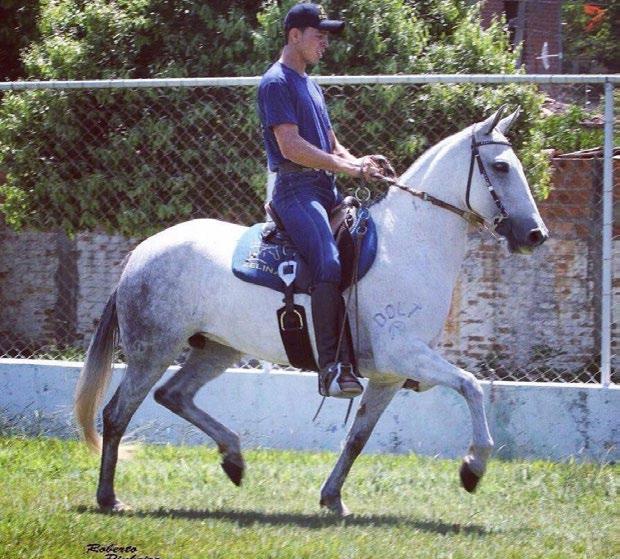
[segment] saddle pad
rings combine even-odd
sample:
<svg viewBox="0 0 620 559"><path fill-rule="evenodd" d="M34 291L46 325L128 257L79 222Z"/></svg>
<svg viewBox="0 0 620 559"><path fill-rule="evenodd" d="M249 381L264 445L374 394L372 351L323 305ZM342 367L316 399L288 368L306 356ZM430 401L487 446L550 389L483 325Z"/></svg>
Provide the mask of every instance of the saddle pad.
<svg viewBox="0 0 620 559"><path fill-rule="evenodd" d="M233 274L241 280L273 289L284 293L285 285L278 275L278 265L284 261L293 260L297 261L297 273L295 283L295 293L308 293L311 280L309 268L296 249L288 244L281 244L266 242L262 239L262 234L265 224L259 223L249 228L240 239L233 254L232 265ZM376 256L377 246L377 235L375 223L369 216L367 224L367 231L363 238L360 255L358 279L361 279L368 271L372 265Z"/></svg>

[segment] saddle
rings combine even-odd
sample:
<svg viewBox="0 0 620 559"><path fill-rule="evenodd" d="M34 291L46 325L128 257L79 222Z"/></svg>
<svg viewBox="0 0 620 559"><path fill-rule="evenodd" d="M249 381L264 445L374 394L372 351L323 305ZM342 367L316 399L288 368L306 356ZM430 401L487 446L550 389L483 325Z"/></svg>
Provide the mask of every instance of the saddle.
<svg viewBox="0 0 620 559"><path fill-rule="evenodd" d="M360 222L369 218L367 210L361 206L361 202L353 196L348 196L337 206L331 212L329 218L330 226L338 248L341 266L341 281L340 288L342 292L351 285L354 276L355 254L355 244L358 237L361 239L367 232L367 224ZM263 228L262 236L263 242L273 242L293 245L278 215L269 201L264 207L267 215L270 219ZM300 287L306 285L302 283Z"/></svg>
<svg viewBox="0 0 620 559"><path fill-rule="evenodd" d="M318 371L310 343L304 306L295 304L293 296L297 293L309 293L312 281L311 271L295 247L271 204L267 202L265 209L270 220L265 223L253 225L240 239L233 255L233 274L244 281L267 287L284 293L284 306L277 310L278 327L290 364L301 369ZM354 197L348 197L330 213L330 225L339 250L341 266L341 292L350 286L356 278L361 279L369 270L375 259L377 247L376 229L367 209ZM350 330L347 323L346 339L350 343Z"/></svg>
<svg viewBox="0 0 620 559"><path fill-rule="evenodd" d="M309 268L290 239L271 204L267 202L265 209L270 219L265 223L256 224L248 229L238 242L233 255L232 270L234 275L241 280L273 289L285 293L286 285L278 273L281 264L295 262L295 271L293 285L294 293L309 293L312 278ZM354 197L348 197L330 213L330 225L339 250L342 274L341 291L351 285L353 279L356 244L359 238L357 278L361 280L371 267L375 259L377 247L377 237L376 228L366 208Z"/></svg>

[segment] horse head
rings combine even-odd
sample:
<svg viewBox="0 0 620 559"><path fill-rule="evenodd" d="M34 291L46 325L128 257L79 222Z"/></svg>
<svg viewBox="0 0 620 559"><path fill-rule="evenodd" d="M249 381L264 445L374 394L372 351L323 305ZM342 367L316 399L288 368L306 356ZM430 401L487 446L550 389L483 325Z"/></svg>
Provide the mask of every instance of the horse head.
<svg viewBox="0 0 620 559"><path fill-rule="evenodd" d="M506 138L506 134L519 115L520 108L502 119L503 107L484 121L471 126L469 138L471 156L465 202L469 209L495 224L495 232L507 240L510 252L527 253L547 240L549 231L543 222L531 193L522 165L514 152L510 143Z"/></svg>

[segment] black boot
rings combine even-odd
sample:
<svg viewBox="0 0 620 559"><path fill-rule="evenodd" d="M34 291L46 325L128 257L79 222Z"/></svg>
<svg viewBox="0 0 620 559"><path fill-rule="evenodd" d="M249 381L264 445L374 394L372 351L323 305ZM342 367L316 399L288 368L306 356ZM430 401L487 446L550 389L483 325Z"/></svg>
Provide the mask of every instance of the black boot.
<svg viewBox="0 0 620 559"><path fill-rule="evenodd" d="M353 398L362 393L363 388L353 372L352 359L350 354L346 328L341 345L339 355L337 355L338 343L344 317L344 303L338 285L333 283L323 282L317 284L311 292L311 304L313 321L318 354L319 374L319 393L324 396L332 396L344 398Z"/></svg>

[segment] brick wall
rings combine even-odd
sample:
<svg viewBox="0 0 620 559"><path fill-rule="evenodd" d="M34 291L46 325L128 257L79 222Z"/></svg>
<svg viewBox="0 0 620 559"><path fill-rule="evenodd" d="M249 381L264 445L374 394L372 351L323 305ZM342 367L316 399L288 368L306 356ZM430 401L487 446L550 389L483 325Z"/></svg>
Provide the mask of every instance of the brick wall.
<svg viewBox="0 0 620 559"><path fill-rule="evenodd" d="M573 376L585 368L596 365L600 341L597 330L599 326L598 291L590 272L591 266L587 243L579 239L566 240L552 237L531 256L511 255L494 241L480 234L472 234L467 258L454 297L449 322L441 346L449 359L467 368L477 370L488 366L495 369L499 377L513 377L524 378L537 370L552 371L552 375L559 378ZM547 221L551 228L553 233L553 222Z"/></svg>
<svg viewBox="0 0 620 559"><path fill-rule="evenodd" d="M505 6L504 0L483 0L480 4L481 22L483 27L488 27L491 23L493 19L498 17L504 14Z"/></svg>
<svg viewBox="0 0 620 559"><path fill-rule="evenodd" d="M543 60L536 58L541 56L545 41L548 55L556 55L561 53L561 0L520 1L484 0L481 4L481 22L483 27L488 27L493 19L506 15L508 22L514 30L513 37L517 43L523 41L522 61L528 73L536 74L547 73L561 73L561 57L556 56L545 59L549 67L545 67ZM517 16L519 3L522 5L522 29L518 30L519 25Z"/></svg>
<svg viewBox="0 0 620 559"><path fill-rule="evenodd" d="M13 353L65 346L80 346L87 345L109 295L119 278L124 257L135 246L136 241L122 237L91 233L81 233L71 240L62 233L23 232L18 234L4 227L0 229L0 355L8 348L14 348Z"/></svg>
<svg viewBox="0 0 620 559"><path fill-rule="evenodd" d="M18 349L28 344L30 340L41 340L54 339L55 321L54 315L58 293L54 278L59 265L55 234L27 232L17 235L4 227L0 232L0 343L6 348L16 346Z"/></svg>
<svg viewBox="0 0 620 559"><path fill-rule="evenodd" d="M76 240L78 258L79 284L77 321L76 329L81 339L88 343L90 336L102 313L107 299L119 280L125 258L130 251L136 246L138 241L118 236L112 236L94 233L84 233L79 235Z"/></svg>
<svg viewBox="0 0 620 559"><path fill-rule="evenodd" d="M547 42L547 51L549 55L561 53L561 29L560 24L561 0L543 0L527 2L525 22L523 61L528 73L538 74L543 73L561 73L561 57L547 58L548 68L544 66L542 59L536 59L541 55L544 43Z"/></svg>

